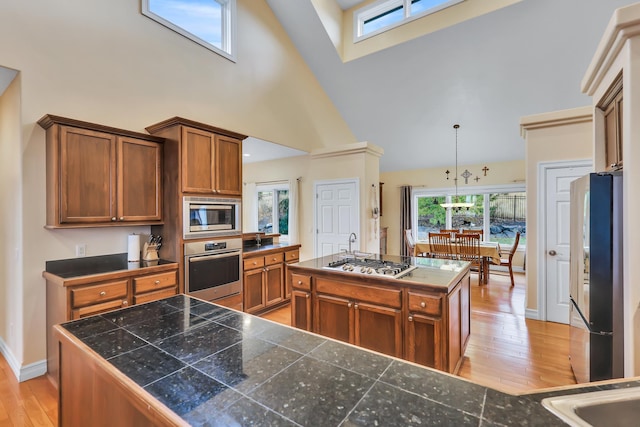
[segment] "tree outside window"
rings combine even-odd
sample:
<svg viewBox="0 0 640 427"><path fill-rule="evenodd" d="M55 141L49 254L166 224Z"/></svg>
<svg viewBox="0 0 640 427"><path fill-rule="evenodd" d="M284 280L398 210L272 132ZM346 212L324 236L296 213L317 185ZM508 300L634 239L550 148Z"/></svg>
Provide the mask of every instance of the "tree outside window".
<svg viewBox="0 0 640 427"><path fill-rule="evenodd" d="M257 186L257 205L258 213L257 217L258 221L257 228L259 232L272 233L280 234L285 241L288 236L289 206L289 192L288 185L282 185L278 186Z"/></svg>

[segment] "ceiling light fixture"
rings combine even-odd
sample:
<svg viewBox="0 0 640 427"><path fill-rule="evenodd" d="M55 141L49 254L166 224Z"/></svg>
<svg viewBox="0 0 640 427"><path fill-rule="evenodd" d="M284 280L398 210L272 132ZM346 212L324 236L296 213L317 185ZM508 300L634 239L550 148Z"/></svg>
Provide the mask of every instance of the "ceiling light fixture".
<svg viewBox="0 0 640 427"><path fill-rule="evenodd" d="M464 208L468 209L474 206L474 203L470 202L455 202L455 200L458 200L458 130L461 126L458 124L454 124L453 127L455 130L455 176L454 180L455 188L455 193L454 202L448 203L441 203L440 206L444 208L451 208L455 211L458 211ZM468 179L472 174L467 169L460 175L465 179L465 183L468 183ZM448 181L449 177L450 171L446 170L447 179ZM477 177L476 182L480 179Z"/></svg>

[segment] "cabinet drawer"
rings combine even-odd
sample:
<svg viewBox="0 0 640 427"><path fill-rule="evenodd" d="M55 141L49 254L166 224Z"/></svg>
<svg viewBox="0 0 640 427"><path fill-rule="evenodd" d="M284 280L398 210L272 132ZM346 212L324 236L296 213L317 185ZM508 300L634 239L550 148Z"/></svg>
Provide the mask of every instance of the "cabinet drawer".
<svg viewBox="0 0 640 427"><path fill-rule="evenodd" d="M432 315L439 316L441 315L441 306L442 298L438 296L427 295L410 292L408 294L408 310L411 312L419 312Z"/></svg>
<svg viewBox="0 0 640 427"><path fill-rule="evenodd" d="M243 260L244 270L249 270L262 267L265 265L264 262L264 257L252 257L254 258L250 258Z"/></svg>
<svg viewBox="0 0 640 427"><path fill-rule="evenodd" d="M175 287L176 283L176 271L170 272L138 277L133 279L134 290L134 294L138 294L162 289L170 287Z"/></svg>
<svg viewBox="0 0 640 427"><path fill-rule="evenodd" d="M120 299L92 305L71 310L71 320L74 320L110 311L124 307L128 306L128 302L125 298Z"/></svg>
<svg viewBox="0 0 640 427"><path fill-rule="evenodd" d="M299 250L293 250L285 252L285 261L288 262L297 262L299 259Z"/></svg>
<svg viewBox="0 0 640 427"><path fill-rule="evenodd" d="M139 304L148 302L176 295L176 290L175 286L170 288L163 289L134 296L134 304Z"/></svg>
<svg viewBox="0 0 640 427"><path fill-rule="evenodd" d="M293 288L309 291L311 291L311 277L309 276L297 274L296 275L295 273L291 275L292 284L291 282Z"/></svg>
<svg viewBox="0 0 640 427"><path fill-rule="evenodd" d="M401 290L396 290L378 287L358 285L352 283L344 284L344 283L326 279L316 278L316 291L320 293L330 294L356 301L373 303L395 308L402 308L401 294Z"/></svg>
<svg viewBox="0 0 640 427"><path fill-rule="evenodd" d="M79 288L71 288L71 308L77 308L89 305L96 304L117 299L126 299L127 297L128 280L127 279L115 282L111 282Z"/></svg>
<svg viewBox="0 0 640 427"><path fill-rule="evenodd" d="M265 265L271 265L281 263L284 261L284 254L282 251L281 253L277 253L268 255L264 257Z"/></svg>

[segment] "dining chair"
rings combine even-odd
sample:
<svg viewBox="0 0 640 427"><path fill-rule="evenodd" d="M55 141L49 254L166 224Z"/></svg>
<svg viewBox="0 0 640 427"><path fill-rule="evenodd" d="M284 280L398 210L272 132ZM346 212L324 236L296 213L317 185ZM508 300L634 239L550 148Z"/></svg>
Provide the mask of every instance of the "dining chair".
<svg viewBox="0 0 640 427"><path fill-rule="evenodd" d="M457 257L452 247L451 242L451 234L447 232L443 233L437 233L429 232L429 238L430 250L429 254L432 258L451 259L456 259Z"/></svg>
<svg viewBox="0 0 640 427"><path fill-rule="evenodd" d="M413 238L412 231L412 229L405 229L404 240L407 247L408 252L409 256L411 256L426 257L426 253L415 253L415 242Z"/></svg>
<svg viewBox="0 0 640 427"><path fill-rule="evenodd" d="M479 234L481 242L484 240L484 230L480 229L463 229L462 228L461 233L466 234Z"/></svg>
<svg viewBox="0 0 640 427"><path fill-rule="evenodd" d="M520 236L520 232L516 232L516 235L512 246L508 252L504 253L500 251L500 266L507 266L509 273L511 281L511 285L513 288L515 284L514 280L512 262L513 257L517 249L519 242Z"/></svg>
<svg viewBox="0 0 640 427"><path fill-rule="evenodd" d="M479 284L486 283L486 282L483 278L484 269L483 268L483 261L480 252L480 234L476 233L475 234L469 233L457 233L455 237L458 250L458 256L460 260L470 262L473 269L477 267Z"/></svg>

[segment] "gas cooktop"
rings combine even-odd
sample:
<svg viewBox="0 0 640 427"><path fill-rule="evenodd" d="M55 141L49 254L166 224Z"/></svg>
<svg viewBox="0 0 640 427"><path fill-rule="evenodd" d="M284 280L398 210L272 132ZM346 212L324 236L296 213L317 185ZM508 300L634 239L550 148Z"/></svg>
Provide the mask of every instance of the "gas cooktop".
<svg viewBox="0 0 640 427"><path fill-rule="evenodd" d="M373 276L381 276L393 278L399 278L417 268L413 265L375 259L366 258L362 259L358 258L346 258L331 262L323 268L334 270Z"/></svg>

